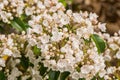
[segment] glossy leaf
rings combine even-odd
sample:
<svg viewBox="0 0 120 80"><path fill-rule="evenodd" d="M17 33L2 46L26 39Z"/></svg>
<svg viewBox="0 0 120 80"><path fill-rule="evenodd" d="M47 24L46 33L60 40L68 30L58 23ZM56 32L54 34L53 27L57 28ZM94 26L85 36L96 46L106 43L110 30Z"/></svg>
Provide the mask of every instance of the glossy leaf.
<svg viewBox="0 0 120 80"><path fill-rule="evenodd" d="M64 71L66 72L61 73L60 78L60 80L67 80L65 79L69 76L70 72Z"/></svg>
<svg viewBox="0 0 120 80"><path fill-rule="evenodd" d="M30 65L29 59L27 58L23 55L22 56L20 60L21 62L20 61L20 66L22 71L26 71L27 69Z"/></svg>
<svg viewBox="0 0 120 80"><path fill-rule="evenodd" d="M58 71L54 71L50 70L49 75L49 80L58 80L58 79L60 72Z"/></svg>
<svg viewBox="0 0 120 80"><path fill-rule="evenodd" d="M33 49L34 54L36 55L40 55L41 53L41 49L37 48L37 46L34 46Z"/></svg>
<svg viewBox="0 0 120 80"><path fill-rule="evenodd" d="M28 30L26 29L30 27L30 26L19 18L14 18L11 22L11 26L19 31L25 31Z"/></svg>
<svg viewBox="0 0 120 80"><path fill-rule="evenodd" d="M85 80L85 78L81 78L78 80Z"/></svg>
<svg viewBox="0 0 120 80"><path fill-rule="evenodd" d="M11 21L11 26L17 30L19 31L23 31L23 30L19 24L14 21Z"/></svg>
<svg viewBox="0 0 120 80"><path fill-rule="evenodd" d="M6 80L6 79L5 75L3 71L0 71L0 80Z"/></svg>
<svg viewBox="0 0 120 80"><path fill-rule="evenodd" d="M99 54L104 52L106 47L106 45L104 41L101 37L96 34L92 34L91 37L95 43L96 46Z"/></svg>
<svg viewBox="0 0 120 80"><path fill-rule="evenodd" d="M64 0L59 0L59 2L60 2L66 7L67 6L67 2Z"/></svg>
<svg viewBox="0 0 120 80"><path fill-rule="evenodd" d="M42 62L40 65L40 69L39 69L41 77L42 76L46 73L46 72L48 68L46 66L45 68Z"/></svg>
<svg viewBox="0 0 120 80"><path fill-rule="evenodd" d="M20 18L15 18L14 21L15 21L19 24L17 25L20 25L23 30L26 31L26 29L30 27L27 23L23 22Z"/></svg>

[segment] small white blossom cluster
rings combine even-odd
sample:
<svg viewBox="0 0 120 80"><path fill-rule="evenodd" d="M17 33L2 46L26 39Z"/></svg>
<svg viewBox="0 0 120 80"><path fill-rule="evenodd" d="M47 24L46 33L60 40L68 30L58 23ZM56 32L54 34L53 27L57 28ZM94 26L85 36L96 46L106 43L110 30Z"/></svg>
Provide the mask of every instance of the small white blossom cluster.
<svg viewBox="0 0 120 80"><path fill-rule="evenodd" d="M118 74L116 73L120 71L119 63L120 57L120 32L115 34L114 36L110 36L108 33L104 33L106 32L106 28L104 22L103 24L99 22L98 23L97 17L98 17L95 13L91 13L85 12L74 13L70 10L65 10L64 6L56 0L1 0L0 3L0 19L5 23L9 22L11 20L15 18L13 17L19 17L23 14L30 17L28 21L28 23L31 27L32 28L28 28L26 33L24 32L20 35L14 34L10 34L6 36L4 35L0 35L0 63L1 69L5 68L5 72L7 75L7 79L10 80L16 80L20 75L22 80L26 80L26 79L30 78L33 80L42 80L43 78L39 73L40 63L43 63L45 67L49 67L47 68L53 70L62 72L67 71L71 72L70 73L69 77L73 79L85 78L86 80L90 80L95 76L97 75L106 80L112 79L116 77L113 73ZM86 44L86 40L89 40L92 34L96 34L103 38L105 41L107 45L107 47L104 53L100 54L98 53L97 48L94 42L87 42ZM29 66L28 67L25 73L22 66L20 66L21 60L21 56L22 58L24 54L24 57L28 58L30 63L34 65L33 67ZM34 50L36 48L40 50L39 55L36 57ZM111 63L115 61L113 60L118 61L115 65Z"/></svg>

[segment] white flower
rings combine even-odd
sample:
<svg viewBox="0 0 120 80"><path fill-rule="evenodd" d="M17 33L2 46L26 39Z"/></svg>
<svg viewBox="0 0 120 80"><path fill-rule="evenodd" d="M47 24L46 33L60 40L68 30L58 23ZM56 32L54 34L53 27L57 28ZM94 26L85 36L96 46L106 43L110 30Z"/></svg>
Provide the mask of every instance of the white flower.
<svg viewBox="0 0 120 80"><path fill-rule="evenodd" d="M22 76L22 79L26 80L29 76L33 80L42 80L42 78L40 74L39 75L39 70L40 66L39 63L43 63L43 65L49 69L62 72L67 71L69 71L71 79L75 79L84 78L87 80L89 80L94 76L97 74L101 77L104 77L106 80L109 79L109 74L113 74L116 70L116 66L114 67L106 67L105 60L109 61L113 58L115 58L120 59L120 52L119 48L120 42L120 31L117 33L112 37L107 33L96 32L96 28L98 28L103 32L107 31L106 30L105 23L101 24L100 21L98 24L97 18L98 16L94 13L92 13L88 14L87 12L73 13L72 10L67 10L65 11L63 4L58 2L58 0L1 0L0 3L0 20L5 23L8 22L15 17L20 17L20 15L25 13L30 18L28 19L27 17L28 25L32 27L27 29L27 33L17 34L12 34L6 35L0 34L0 58L0 66L6 68L6 55L8 59L9 55L11 57L7 63L7 67L11 66L10 67L11 69L7 71L5 69L6 76L9 78L6 80L17 80L17 76ZM85 44L84 39L89 39L91 35L92 34L98 34L104 39L105 39L109 47L104 53L105 54L98 54L97 49L97 48L94 43ZM35 66L31 67L29 66L27 70L28 74L24 74L24 76L18 69L16 65L20 63L21 51L25 53L24 55L29 58L30 63L31 63ZM37 46L41 51L41 56L36 57L32 48L37 45ZM119 50L114 56L116 57L112 57L110 54L111 52L115 52L111 50ZM72 27L72 29L68 29L67 23L68 24ZM76 68L80 68L80 72L77 71ZM47 74L44 79L47 80L48 76ZM60 43L65 40L62 44ZM47 31L44 31L44 27L45 29ZM67 40L65 39L68 38Z"/></svg>
<svg viewBox="0 0 120 80"><path fill-rule="evenodd" d="M84 24L88 27L90 26L92 30L92 22L88 19L86 19Z"/></svg>
<svg viewBox="0 0 120 80"><path fill-rule="evenodd" d="M94 68L94 66L92 65L83 65L81 68L81 73L86 74L90 73Z"/></svg>
<svg viewBox="0 0 120 80"><path fill-rule="evenodd" d="M89 39L90 35L94 33L93 27L91 26L86 27L88 28L82 27L77 29L76 32L79 38L84 37L85 39Z"/></svg>
<svg viewBox="0 0 120 80"><path fill-rule="evenodd" d="M17 76L18 78L22 73L18 70L19 69L15 67L15 68L12 69L11 73L8 77L8 80L17 80Z"/></svg>
<svg viewBox="0 0 120 80"><path fill-rule="evenodd" d="M56 66L56 61L54 60L50 60L50 64L53 64L51 65Z"/></svg>
<svg viewBox="0 0 120 80"><path fill-rule="evenodd" d="M62 71L61 72L65 71L65 70L69 64L69 63L68 59L60 59L59 61L58 59L57 66L58 70Z"/></svg>
<svg viewBox="0 0 120 80"><path fill-rule="evenodd" d="M27 30L27 35L29 36L31 36L29 35L33 33L33 29L29 28Z"/></svg>
<svg viewBox="0 0 120 80"><path fill-rule="evenodd" d="M115 72L116 70L116 68L114 67L108 67L107 70L107 74L111 74Z"/></svg>
<svg viewBox="0 0 120 80"><path fill-rule="evenodd" d="M39 75L39 70L36 68L29 67L28 69L32 77L32 80L42 80L42 78L40 74Z"/></svg>
<svg viewBox="0 0 120 80"><path fill-rule="evenodd" d="M72 17L72 10L67 10L66 13L69 17Z"/></svg>
<svg viewBox="0 0 120 80"><path fill-rule="evenodd" d="M24 7L20 6L18 7L17 8L17 13L20 17L23 12L23 8ZM26 11L26 15L29 15L27 9Z"/></svg>
<svg viewBox="0 0 120 80"><path fill-rule="evenodd" d="M27 52L28 53L24 56L29 57L30 62L34 64L35 56L32 50L28 49Z"/></svg>
<svg viewBox="0 0 120 80"><path fill-rule="evenodd" d="M56 9L59 9L63 7L62 3L57 3L56 5ZM56 1L57 1L58 0L56 0Z"/></svg>
<svg viewBox="0 0 120 80"><path fill-rule="evenodd" d="M60 49L60 51L64 53L65 51L65 53L69 53L70 55L73 54L73 51L71 47L69 46L71 45L66 44L65 46Z"/></svg>
<svg viewBox="0 0 120 80"><path fill-rule="evenodd" d="M41 1L38 1L37 3L37 7L40 9L45 9L45 7Z"/></svg>
<svg viewBox="0 0 120 80"><path fill-rule="evenodd" d="M47 20L43 20L43 24L46 28L47 26L48 28L49 24Z"/></svg>
<svg viewBox="0 0 120 80"><path fill-rule="evenodd" d="M44 0L44 4L46 7L50 7L51 5L51 1L49 0Z"/></svg>
<svg viewBox="0 0 120 80"><path fill-rule="evenodd" d="M105 75L104 78L106 80L110 80L110 77L107 75Z"/></svg>
<svg viewBox="0 0 120 80"><path fill-rule="evenodd" d="M75 58L72 54L66 53L65 55L65 59L69 60L71 65L72 65L76 63Z"/></svg>
<svg viewBox="0 0 120 80"><path fill-rule="evenodd" d="M29 20L28 23L32 28L35 24L36 23L32 20ZM29 29L29 28L28 27L28 29Z"/></svg>
<svg viewBox="0 0 120 80"><path fill-rule="evenodd" d="M80 38L81 38L83 33L82 34L81 28L78 28L76 31L77 36Z"/></svg>
<svg viewBox="0 0 120 80"><path fill-rule="evenodd" d="M74 22L81 23L85 22L84 21L84 20L81 16L81 15L77 13L73 13L73 18Z"/></svg>
<svg viewBox="0 0 120 80"><path fill-rule="evenodd" d="M76 35L74 35L69 38L72 42L72 48L75 49L79 49L79 45L80 43L78 39L74 37Z"/></svg>
<svg viewBox="0 0 120 80"><path fill-rule="evenodd" d="M39 23L42 17L42 15L36 15L38 16L33 15L32 18L31 22L32 20L35 25L36 22L39 26L40 24Z"/></svg>
<svg viewBox="0 0 120 80"><path fill-rule="evenodd" d="M78 51L78 53L75 53L75 58L76 56L75 61L78 62L82 60L81 58L83 57L83 51L79 50L81 51Z"/></svg>
<svg viewBox="0 0 120 80"><path fill-rule="evenodd" d="M63 35L63 33L58 31L58 29L57 28L53 28L52 31L52 35L51 40L57 42L58 42L62 39Z"/></svg>
<svg viewBox="0 0 120 80"><path fill-rule="evenodd" d="M57 10L58 9L54 6L52 7L51 7L49 11L52 12L56 12Z"/></svg>
<svg viewBox="0 0 120 80"><path fill-rule="evenodd" d="M35 26L34 24L32 31L38 34L41 34L43 30L41 25L37 24Z"/></svg>
<svg viewBox="0 0 120 80"><path fill-rule="evenodd" d="M53 13L52 17L55 23L60 23L60 21L58 17L58 14L57 13Z"/></svg>
<svg viewBox="0 0 120 80"><path fill-rule="evenodd" d="M5 11L1 11L0 14L0 18L1 18L3 22L7 23L8 22L7 13Z"/></svg>
<svg viewBox="0 0 120 80"><path fill-rule="evenodd" d="M25 12L27 16L34 14L33 13L33 9L29 7L27 7L26 9L25 7Z"/></svg>
<svg viewBox="0 0 120 80"><path fill-rule="evenodd" d="M12 53L13 57L21 57L21 54L19 50L15 49L13 51L13 55Z"/></svg>
<svg viewBox="0 0 120 80"><path fill-rule="evenodd" d="M71 75L73 79L78 80L80 78L80 74L77 72L73 72Z"/></svg>
<svg viewBox="0 0 120 80"><path fill-rule="evenodd" d="M117 45L118 44L113 43L109 44L109 47L114 50L118 49L120 47Z"/></svg>
<svg viewBox="0 0 120 80"><path fill-rule="evenodd" d="M32 38L31 37L28 41L31 46L35 46L37 44L36 39Z"/></svg>
<svg viewBox="0 0 120 80"><path fill-rule="evenodd" d="M108 39L106 40L110 39L110 34L104 33L103 35L105 39Z"/></svg>
<svg viewBox="0 0 120 80"><path fill-rule="evenodd" d="M111 54L106 54L104 57L104 58L106 61L110 61L112 59L110 55Z"/></svg>
<svg viewBox="0 0 120 80"><path fill-rule="evenodd" d="M40 37L41 42L44 44L49 42L50 38L50 36L45 34L44 35Z"/></svg>
<svg viewBox="0 0 120 80"><path fill-rule="evenodd" d="M120 59L120 49L118 52L117 50L116 57L118 59Z"/></svg>
<svg viewBox="0 0 120 80"><path fill-rule="evenodd" d="M0 58L0 66L5 67L5 60L2 58Z"/></svg>
<svg viewBox="0 0 120 80"><path fill-rule="evenodd" d="M26 76L22 76L22 80L26 80L31 76L29 75L24 75Z"/></svg>
<svg viewBox="0 0 120 80"><path fill-rule="evenodd" d="M110 49L108 49L105 51L104 60L109 61L113 58L110 56Z"/></svg>
<svg viewBox="0 0 120 80"><path fill-rule="evenodd" d="M40 46L41 48L41 52L44 53L48 51L49 49L49 45L48 44L44 44Z"/></svg>
<svg viewBox="0 0 120 80"><path fill-rule="evenodd" d="M49 14L47 14L46 12L41 16L45 19L43 20L47 20L49 23L50 25L50 22L54 21L53 20L52 16Z"/></svg>
<svg viewBox="0 0 120 80"><path fill-rule="evenodd" d="M3 9L4 8L4 4L2 3L0 3L0 9Z"/></svg>
<svg viewBox="0 0 120 80"><path fill-rule="evenodd" d="M6 55L10 56L14 53L9 49L5 48L3 52L2 51L2 55Z"/></svg>
<svg viewBox="0 0 120 80"><path fill-rule="evenodd" d="M69 24L69 20L70 21L68 16L64 14L63 16L62 14L62 17L60 19L61 24L64 25Z"/></svg>
<svg viewBox="0 0 120 80"><path fill-rule="evenodd" d="M106 70L101 70L99 73L99 75L101 78L105 76L106 72Z"/></svg>
<svg viewBox="0 0 120 80"><path fill-rule="evenodd" d="M84 12L80 11L80 13L83 18L87 18L88 16L89 15L87 11Z"/></svg>
<svg viewBox="0 0 120 80"><path fill-rule="evenodd" d="M13 43L13 39L11 38L9 38L7 42L7 45L11 46L15 45Z"/></svg>
<svg viewBox="0 0 120 80"><path fill-rule="evenodd" d="M90 13L89 15L89 19L92 21L96 24L98 21L97 20L98 16L94 13Z"/></svg>
<svg viewBox="0 0 120 80"><path fill-rule="evenodd" d="M8 5L9 4L8 0L5 0L3 1L4 5Z"/></svg>
<svg viewBox="0 0 120 80"><path fill-rule="evenodd" d="M106 32L106 23L100 24L102 23L98 23L98 27L102 32Z"/></svg>

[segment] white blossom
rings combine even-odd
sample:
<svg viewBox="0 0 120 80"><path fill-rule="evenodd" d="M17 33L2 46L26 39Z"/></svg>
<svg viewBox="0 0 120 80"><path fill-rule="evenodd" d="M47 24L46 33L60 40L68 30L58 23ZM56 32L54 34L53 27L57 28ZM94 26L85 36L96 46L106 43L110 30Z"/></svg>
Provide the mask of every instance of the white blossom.
<svg viewBox="0 0 120 80"><path fill-rule="evenodd" d="M58 29L57 28L53 28L52 33L52 35L51 40L54 41L58 42L59 41L62 39L63 33L58 31Z"/></svg>
<svg viewBox="0 0 120 80"><path fill-rule="evenodd" d="M120 59L120 49L118 52L117 50L116 57L118 59Z"/></svg>
<svg viewBox="0 0 120 80"><path fill-rule="evenodd" d="M16 68L13 68L11 73L8 77L9 80L14 80L15 79L16 80L18 76L19 77L22 73L17 69L19 68L14 67Z"/></svg>
<svg viewBox="0 0 120 80"><path fill-rule="evenodd" d="M48 43L50 39L50 36L45 34L43 36L42 35L40 39L43 44Z"/></svg>
<svg viewBox="0 0 120 80"><path fill-rule="evenodd" d="M2 58L0 58L0 66L6 67L5 66L5 60Z"/></svg>
<svg viewBox="0 0 120 80"><path fill-rule="evenodd" d="M92 79L94 76L98 74L100 78L104 77L105 80L112 79L109 75L114 73L117 70L119 70L119 67L113 66L108 67L108 66L105 61L111 62L115 58L117 63L120 58L120 31L112 36L108 33L106 31L106 24L104 23L98 22L97 18L98 16L94 13L82 12L81 10L79 13L75 13L70 10L65 10L65 8L62 3L58 2L60 0L1 0L0 3L0 20L4 23L10 23L12 19L16 17L21 19L22 21L22 14L25 14L26 16L27 23L30 27L24 32L18 34L14 33L5 35L6 34L0 34L0 65L2 70L6 73L7 79L8 80L15 80L19 79L17 77L21 76L22 80L26 80L30 77L34 80L42 80L43 77L39 74L39 70L42 64L49 69L51 69L55 71L61 71L59 72L69 71L70 73L69 77L73 80L75 79L84 78L88 80ZM96 34L103 38L107 45L105 50L104 52L99 54L97 50L97 46L95 44L92 40L87 43L86 44L85 39L87 40L91 39L91 34ZM23 69L23 65L21 66L23 56L29 59L29 62L34 65L31 68L30 64L25 72L21 71ZM49 79L48 78L48 74L47 73L44 79L45 80ZM41 53L39 55L33 54L37 52ZM101 29L97 33L96 29ZM37 48L36 50L34 47L35 45ZM78 72L77 69L81 69ZM5 70L3 68L4 66Z"/></svg>
<svg viewBox="0 0 120 80"><path fill-rule="evenodd" d="M90 73L91 71L94 67L91 65L83 65L81 68L81 73L86 74Z"/></svg>
<svg viewBox="0 0 120 80"><path fill-rule="evenodd" d="M105 23L103 24L99 23L98 26L98 27L102 32L106 32L106 24Z"/></svg>
<svg viewBox="0 0 120 80"><path fill-rule="evenodd" d="M33 14L33 9L29 7L28 6L25 10L26 15L28 16Z"/></svg>
<svg viewBox="0 0 120 80"><path fill-rule="evenodd" d="M11 56L13 53L11 50L6 48L6 50L5 48L2 54L2 55L6 55Z"/></svg>

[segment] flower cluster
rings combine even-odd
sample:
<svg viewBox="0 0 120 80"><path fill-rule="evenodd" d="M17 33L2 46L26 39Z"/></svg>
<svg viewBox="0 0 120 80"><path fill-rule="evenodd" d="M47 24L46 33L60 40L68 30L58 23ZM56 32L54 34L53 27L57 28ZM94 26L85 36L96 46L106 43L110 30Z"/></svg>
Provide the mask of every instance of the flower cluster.
<svg viewBox="0 0 120 80"><path fill-rule="evenodd" d="M98 16L94 13L82 12L81 10L79 13L75 13L70 10L65 10L64 6L56 0L1 0L0 3L0 19L5 23L9 23L16 17L21 18L22 13L28 17L27 22L30 27L29 27L26 32L23 31L22 33L18 35L19 34L0 35L0 62L1 70L5 73L8 80L15 80L19 78L20 79L25 80L29 79L34 80L46 80L49 78L48 75L43 76L39 74L42 72L40 70L42 65L49 70L64 72L66 71L70 72L69 78L74 79L85 78L86 80L90 80L95 76L99 76L99 78L107 80L117 79L120 71L119 63L120 55L120 32L116 33L115 34L114 36L110 36L106 31L105 23L102 23L98 22L97 18ZM100 36L105 42L107 46L105 50L105 51L100 54L97 47L95 43L91 37L92 34L96 34ZM116 63L112 62L116 61Z"/></svg>

